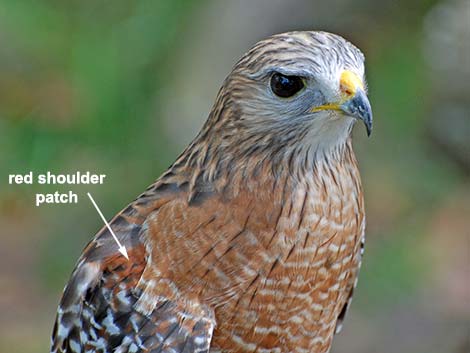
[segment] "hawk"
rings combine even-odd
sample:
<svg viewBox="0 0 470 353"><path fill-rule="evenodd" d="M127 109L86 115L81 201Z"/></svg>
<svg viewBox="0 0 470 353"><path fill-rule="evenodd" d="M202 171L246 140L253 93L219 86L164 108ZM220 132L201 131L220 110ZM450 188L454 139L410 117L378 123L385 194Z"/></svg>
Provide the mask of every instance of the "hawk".
<svg viewBox="0 0 470 353"><path fill-rule="evenodd" d="M197 136L164 174L144 192L111 220L110 225L122 244L127 248L129 260L124 257L107 229L102 228L84 250L63 293L52 334L51 353L112 352L119 353L248 352L298 352L321 353L329 351L334 333L339 329L352 294L361 261L365 224L363 195L358 168L351 141L351 130L356 120L362 120L369 135L372 127L371 107L366 95L363 53L340 36L323 32L292 32L276 35L259 42L240 59L224 82L206 122Z"/></svg>

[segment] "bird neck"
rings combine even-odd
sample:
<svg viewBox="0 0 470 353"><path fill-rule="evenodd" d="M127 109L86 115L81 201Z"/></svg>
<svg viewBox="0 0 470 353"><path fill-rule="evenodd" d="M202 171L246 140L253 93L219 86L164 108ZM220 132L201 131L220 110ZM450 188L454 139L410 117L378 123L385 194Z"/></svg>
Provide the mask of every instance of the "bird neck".
<svg viewBox="0 0 470 353"><path fill-rule="evenodd" d="M355 166L356 162L352 148L351 137L347 136L342 142L329 149L319 149L310 144L300 144L292 146L267 146L252 144L242 144L249 147L242 149L241 144L234 146L222 143L212 144L196 139L182 154L162 178L161 182L168 183L184 184L187 188L189 200L193 201L205 194L224 193L226 197L235 196L239 190L237 185L251 184L253 187L275 183L279 180L288 180L290 185L296 185L311 177L317 169L330 164L337 165L344 162Z"/></svg>

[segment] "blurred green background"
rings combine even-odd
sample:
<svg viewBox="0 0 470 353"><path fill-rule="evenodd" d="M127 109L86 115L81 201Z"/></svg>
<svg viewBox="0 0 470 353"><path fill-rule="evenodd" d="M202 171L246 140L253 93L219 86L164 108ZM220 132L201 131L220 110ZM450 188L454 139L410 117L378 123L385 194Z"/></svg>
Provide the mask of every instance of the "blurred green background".
<svg viewBox="0 0 470 353"><path fill-rule="evenodd" d="M82 249L102 224L84 193L90 190L109 219L160 175L195 134L206 117L221 82L237 59L255 42L273 33L303 29L320 29L339 33L360 47L366 53L370 95L375 117L374 135L368 140L362 129L355 131L355 144L362 171L368 217L367 246L358 288L342 334L335 338L333 353L411 352L416 353L469 353L470 316L470 75L470 2L464 0L382 1L242 0L236 1L144 0L138 1L110 0L0 0L0 314L0 351L28 353L47 351L56 308L62 289ZM105 185L71 188L79 194L79 204L34 206L35 192L68 191L68 186L8 185L8 174L30 172L72 173L78 170L107 174Z"/></svg>

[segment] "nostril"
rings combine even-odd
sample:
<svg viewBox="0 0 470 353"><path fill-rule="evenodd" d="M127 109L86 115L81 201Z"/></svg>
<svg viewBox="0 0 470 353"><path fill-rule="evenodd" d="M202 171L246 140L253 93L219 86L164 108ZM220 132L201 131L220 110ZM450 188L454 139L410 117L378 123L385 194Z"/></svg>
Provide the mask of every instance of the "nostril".
<svg viewBox="0 0 470 353"><path fill-rule="evenodd" d="M349 87L343 86L342 85L341 90L344 94L348 96L352 96L353 94L353 92Z"/></svg>

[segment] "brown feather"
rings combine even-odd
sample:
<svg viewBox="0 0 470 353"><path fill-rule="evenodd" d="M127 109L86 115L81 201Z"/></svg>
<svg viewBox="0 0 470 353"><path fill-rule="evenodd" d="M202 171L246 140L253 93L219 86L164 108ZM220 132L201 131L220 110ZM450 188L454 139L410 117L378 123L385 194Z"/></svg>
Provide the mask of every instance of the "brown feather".
<svg viewBox="0 0 470 353"><path fill-rule="evenodd" d="M299 352L324 353L329 350L338 319L342 320L359 269L365 222L363 199L359 173L349 137L336 143L327 154L306 142L310 135L309 121L281 127L262 119L258 122L250 121L247 95L256 93L251 74L282 59L284 48L295 48L293 55L313 54L310 63L327 58L316 55L319 46L345 44L338 37L298 33L271 38L259 44L242 58L224 84L207 121L200 133L165 174L111 221L111 227L128 250L130 261L121 256L109 232L104 227L86 248L73 273L60 304L52 340L51 352L84 352L88 350L103 352L240 352ZM311 39L312 49L297 45ZM351 126L349 122L344 133L349 136Z"/></svg>

